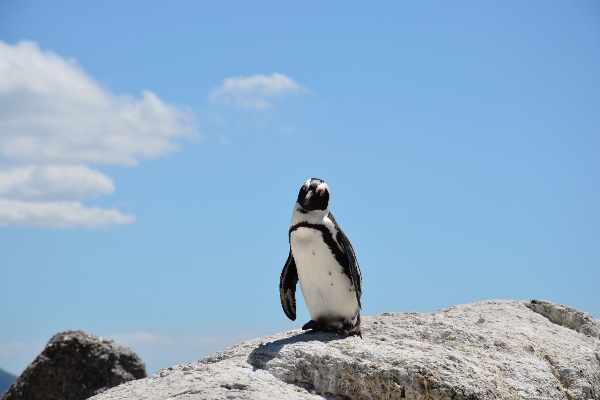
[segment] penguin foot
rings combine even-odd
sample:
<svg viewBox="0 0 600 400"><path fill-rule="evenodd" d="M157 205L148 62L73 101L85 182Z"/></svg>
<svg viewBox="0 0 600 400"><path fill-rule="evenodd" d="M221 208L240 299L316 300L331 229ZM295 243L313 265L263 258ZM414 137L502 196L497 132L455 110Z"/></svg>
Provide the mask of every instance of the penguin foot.
<svg viewBox="0 0 600 400"><path fill-rule="evenodd" d="M359 326L353 326L349 323L345 323L342 327L335 332L340 335L345 337L358 335L362 340L362 335Z"/></svg>
<svg viewBox="0 0 600 400"><path fill-rule="evenodd" d="M321 331L326 330L326 327L320 323L313 320L311 320L305 324L304 325L302 328L302 330L306 330Z"/></svg>
<svg viewBox="0 0 600 400"><path fill-rule="evenodd" d="M352 326L349 324L347 323L343 325L342 328L339 329L335 332L342 336L346 337L349 336L352 329Z"/></svg>
<svg viewBox="0 0 600 400"><path fill-rule="evenodd" d="M319 322L311 320L302 326L302 330L312 330L313 333L321 331L328 332L334 332L339 335L344 337L355 336L360 336L362 340L362 335L360 329L360 325L352 325L348 323L343 324L341 328L337 329L333 327L325 325Z"/></svg>

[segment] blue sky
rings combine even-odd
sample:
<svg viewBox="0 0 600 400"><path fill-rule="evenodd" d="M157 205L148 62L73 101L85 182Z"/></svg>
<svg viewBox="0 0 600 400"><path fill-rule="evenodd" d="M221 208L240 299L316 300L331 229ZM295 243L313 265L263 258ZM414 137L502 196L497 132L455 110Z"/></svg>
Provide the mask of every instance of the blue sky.
<svg viewBox="0 0 600 400"><path fill-rule="evenodd" d="M289 250L287 231L298 189L308 177L323 178L332 190L331 210L355 247L363 276L363 315L394 311L432 311L453 305L488 299L547 299L600 316L600 8L597 2L306 2L0 1L0 344L0 367L17 375L33 360L53 333L76 328L119 341L139 353L151 373L174 364L190 362L239 341L301 326L309 317L301 298L296 322L287 320L278 301L278 279Z"/></svg>

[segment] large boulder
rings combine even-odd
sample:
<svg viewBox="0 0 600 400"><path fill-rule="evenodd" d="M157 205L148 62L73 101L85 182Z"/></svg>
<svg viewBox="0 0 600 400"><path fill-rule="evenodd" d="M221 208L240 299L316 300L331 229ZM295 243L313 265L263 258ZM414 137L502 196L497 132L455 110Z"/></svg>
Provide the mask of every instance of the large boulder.
<svg viewBox="0 0 600 400"><path fill-rule="evenodd" d="M357 337L341 338L332 333L306 333L296 330L277 334L239 344L198 361L165 369L148 378L127 383L95 396L92 400L145 399L397 399L504 399L600 399L600 339L597 334L600 323L589 315L570 308L547 302L508 301L488 301L451 307L432 313L387 313L374 317L364 317L362 324L363 339Z"/></svg>
<svg viewBox="0 0 600 400"><path fill-rule="evenodd" d="M7 391L1 396L0 400L82 400L125 382L146 377L145 365L137 355L131 350L115 343L81 331L67 331L53 336L42 352L13 383Z"/></svg>

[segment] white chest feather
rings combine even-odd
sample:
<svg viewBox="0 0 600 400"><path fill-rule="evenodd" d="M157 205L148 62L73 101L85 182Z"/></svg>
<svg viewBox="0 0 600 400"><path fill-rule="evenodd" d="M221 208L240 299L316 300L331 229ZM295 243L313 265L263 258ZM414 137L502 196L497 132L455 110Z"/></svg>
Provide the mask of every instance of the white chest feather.
<svg viewBox="0 0 600 400"><path fill-rule="evenodd" d="M290 236L290 244L304 298L312 320L340 325L355 318L358 311L358 304L354 287L349 277L345 274L328 246L323 240L322 232L313 228L300 227L292 232Z"/></svg>

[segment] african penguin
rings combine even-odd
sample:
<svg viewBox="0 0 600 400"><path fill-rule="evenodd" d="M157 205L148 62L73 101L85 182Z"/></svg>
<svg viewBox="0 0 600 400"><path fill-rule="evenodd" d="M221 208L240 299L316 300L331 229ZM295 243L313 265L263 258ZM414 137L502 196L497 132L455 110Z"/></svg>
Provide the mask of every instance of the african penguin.
<svg viewBox="0 0 600 400"><path fill-rule="evenodd" d="M334 331L343 336L361 335L360 326L361 291L362 281L360 270L352 245L333 217L329 210L330 191L328 185L320 179L313 178L307 180L301 188L295 205L289 230L290 253L280 278L280 296L283 309L286 315L292 320L296 320L296 303L295 299L296 285L299 280L304 299L310 314L311 320L303 326L302 330L325 331Z"/></svg>

